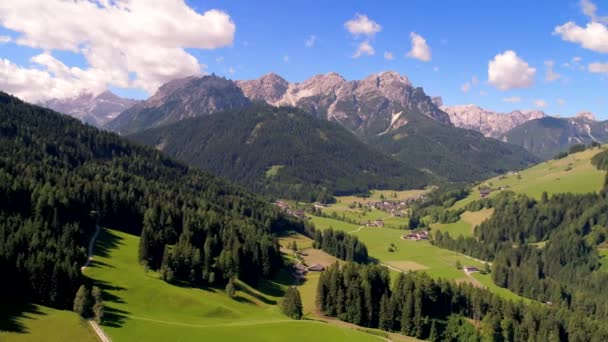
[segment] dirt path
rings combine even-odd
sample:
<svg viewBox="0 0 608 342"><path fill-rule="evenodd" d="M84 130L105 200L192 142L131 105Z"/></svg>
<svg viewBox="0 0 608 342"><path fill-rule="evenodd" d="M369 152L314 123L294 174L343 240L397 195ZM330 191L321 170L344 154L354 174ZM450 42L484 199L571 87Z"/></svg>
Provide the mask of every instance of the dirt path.
<svg viewBox="0 0 608 342"><path fill-rule="evenodd" d="M82 271L88 267L93 259L93 255L94 245L97 238L100 232L100 226L96 224L96 230L91 239L89 242L87 259L85 263L81 268L81 272Z"/></svg>
<svg viewBox="0 0 608 342"><path fill-rule="evenodd" d="M102 342L111 342L111 340L105 333L97 323L93 320L88 320L89 323L99 338Z"/></svg>

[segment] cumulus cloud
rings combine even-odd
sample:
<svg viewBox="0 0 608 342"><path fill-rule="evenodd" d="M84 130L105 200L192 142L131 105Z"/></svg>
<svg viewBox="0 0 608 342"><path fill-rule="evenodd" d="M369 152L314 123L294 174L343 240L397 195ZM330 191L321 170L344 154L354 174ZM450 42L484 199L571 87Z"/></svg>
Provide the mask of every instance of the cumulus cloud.
<svg viewBox="0 0 608 342"><path fill-rule="evenodd" d="M555 27L554 32L555 35L559 35L563 40L579 44L584 48L597 52L604 53L608 53L608 29L606 25L608 22L608 17L604 16L599 16L597 13L597 6L589 0L581 0L580 4L582 12L591 20L583 27L578 25L574 22L570 21L560 26Z"/></svg>
<svg viewBox="0 0 608 342"><path fill-rule="evenodd" d="M387 60L394 60L394 54L391 52L386 51L385 53L384 51L384 58Z"/></svg>
<svg viewBox="0 0 608 342"><path fill-rule="evenodd" d="M230 75L234 75L236 72L236 71L233 67L229 67L228 72Z"/></svg>
<svg viewBox="0 0 608 342"><path fill-rule="evenodd" d="M562 77L561 76L561 75L554 71L555 62L551 60L548 60L544 62L545 66L545 80L549 82L552 82L557 80Z"/></svg>
<svg viewBox="0 0 608 342"><path fill-rule="evenodd" d="M604 63L594 62L595 63L590 63L588 66L588 71L594 73L608 73L608 63Z"/></svg>
<svg viewBox="0 0 608 342"><path fill-rule="evenodd" d="M422 36L414 32L410 32L410 36L412 48L407 54L406 57L417 59L422 61L427 62L431 60L431 50L426 41Z"/></svg>
<svg viewBox="0 0 608 342"><path fill-rule="evenodd" d="M468 81L461 85L461 91L466 93L479 83L477 76L473 75L470 81Z"/></svg>
<svg viewBox="0 0 608 342"><path fill-rule="evenodd" d="M530 67L528 63L522 59L512 50L509 50L497 55L489 62L488 71L488 82L501 90L507 90L528 87L533 84L536 71L536 68Z"/></svg>
<svg viewBox="0 0 608 342"><path fill-rule="evenodd" d="M305 45L307 48L311 48L315 45L317 38L315 35L310 35L305 41Z"/></svg>
<svg viewBox="0 0 608 342"><path fill-rule="evenodd" d="M222 56L220 56L215 59L217 63L222 63L224 61L224 57Z"/></svg>
<svg viewBox="0 0 608 342"><path fill-rule="evenodd" d="M354 58L358 58L365 55L370 56L375 54L375 50L374 49L368 41L364 41L359 44L357 49L353 56L352 57Z"/></svg>
<svg viewBox="0 0 608 342"><path fill-rule="evenodd" d="M354 36L362 36L373 37L374 35L382 30L382 26L367 17L367 15L360 14L356 14L354 18L347 21L344 25L347 30Z"/></svg>
<svg viewBox="0 0 608 342"><path fill-rule="evenodd" d="M521 102L521 97L515 96L511 97L503 98L502 100L503 102L512 103L517 103Z"/></svg>
<svg viewBox="0 0 608 342"><path fill-rule="evenodd" d="M3 43L7 43L11 41L11 37L2 35L0 35L0 44Z"/></svg>
<svg viewBox="0 0 608 342"><path fill-rule="evenodd" d="M558 105L562 106L566 104L566 100L561 98L558 98L556 101Z"/></svg>
<svg viewBox="0 0 608 342"><path fill-rule="evenodd" d="M31 61L44 69L34 69L17 66L9 61L3 61L3 69L10 68L19 74L38 74L52 89L40 88L36 91L51 93L56 97L69 97L71 92L61 86L68 82L73 82L73 88L85 86L94 89L105 89L108 85L143 89L152 94L162 83L175 78L202 74L206 66L185 50L186 48L213 49L232 44L236 27L228 14L217 10L210 10L201 14L193 10L182 0L158 0L72 1L50 0L46 1L26 0L5 0L0 7L0 25L21 34L14 40L18 44L48 51ZM70 51L84 56L88 64L87 69L71 68L64 65L67 69L62 68L52 56L54 50ZM20 82L16 76L9 79L0 78L0 88L7 89ZM22 91L14 93L27 99L32 99ZM54 18L47 21L41 18Z"/></svg>
<svg viewBox="0 0 608 342"><path fill-rule="evenodd" d="M538 108L543 108L548 106L548 104L545 100L541 99L538 99L534 100L534 106L536 106Z"/></svg>

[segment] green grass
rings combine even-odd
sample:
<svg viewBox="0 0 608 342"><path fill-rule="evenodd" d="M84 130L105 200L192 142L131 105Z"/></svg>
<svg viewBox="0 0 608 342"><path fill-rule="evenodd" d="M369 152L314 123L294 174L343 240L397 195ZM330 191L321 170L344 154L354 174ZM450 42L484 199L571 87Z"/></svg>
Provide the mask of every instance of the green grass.
<svg viewBox="0 0 608 342"><path fill-rule="evenodd" d="M265 175L268 179L269 178L276 176L281 169L285 167L285 165L273 165L267 170L266 171Z"/></svg>
<svg viewBox="0 0 608 342"><path fill-rule="evenodd" d="M236 300L225 295L223 290L194 288L170 285L159 279L157 273L152 271L145 272L141 265L137 262L138 238L121 232L104 229L96 246L95 258L92 267L85 270L84 274L94 280L104 291L108 320L103 324L103 328L114 341L142 340L153 341L189 341L212 340L232 341L242 339L249 341L283 341L287 338L296 341L338 340L375 341L379 338L361 332L311 320L293 321L281 314L276 304L280 299L284 288L290 284L291 279L285 278L266 282L260 285L264 294L239 282ZM293 334L299 329L306 329L307 334Z"/></svg>
<svg viewBox="0 0 608 342"><path fill-rule="evenodd" d="M481 184L494 188L505 187L509 190L520 193L539 199L544 191L550 194L569 192L574 193L581 193L598 192L603 186L605 178L605 171L599 170L589 162L593 156L601 151L598 147L571 155L559 160L551 160L522 171L517 175L500 176L487 180ZM474 201L480 199L479 192L476 185L468 197L456 203L452 208L456 209L461 208ZM494 196L500 191L493 191L489 196Z"/></svg>
<svg viewBox="0 0 608 342"><path fill-rule="evenodd" d="M599 256L600 254L601 266L600 270L608 272L608 248L602 248L598 250Z"/></svg>
<svg viewBox="0 0 608 342"><path fill-rule="evenodd" d="M437 223L431 224L431 228L435 231L449 232L451 237L456 237L460 235L467 237L468 236L473 236L474 228L481 223L489 218L493 213L494 209L484 209L474 212L468 211L462 212L460 220L453 223L443 224Z"/></svg>
<svg viewBox="0 0 608 342"><path fill-rule="evenodd" d="M493 281L490 274L483 274L475 272L471 274L472 276L489 290L506 299L514 301L519 301L521 300L527 303L534 302L527 298L522 297L507 289L497 286Z"/></svg>
<svg viewBox="0 0 608 342"><path fill-rule="evenodd" d="M58 310L38 305L11 305L3 302L0 306L0 341L47 341L51 342L74 341L93 342L97 341L97 337L86 321L82 319L75 313L70 311Z"/></svg>

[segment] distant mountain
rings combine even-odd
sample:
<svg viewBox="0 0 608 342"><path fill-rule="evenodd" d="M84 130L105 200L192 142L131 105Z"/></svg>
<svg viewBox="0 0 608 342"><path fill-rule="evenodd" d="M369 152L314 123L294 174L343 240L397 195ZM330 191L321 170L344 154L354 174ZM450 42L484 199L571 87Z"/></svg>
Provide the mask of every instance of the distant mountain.
<svg viewBox="0 0 608 342"><path fill-rule="evenodd" d="M517 126L528 121L545 117L546 115L544 112L535 110L518 110L507 113L500 113L487 110L473 104L467 105L443 106L440 108L448 114L452 123L456 126L462 128L471 129L482 133L484 136L499 139L507 132Z"/></svg>
<svg viewBox="0 0 608 342"><path fill-rule="evenodd" d="M76 97L65 99L55 99L44 101L40 105L71 116L98 127L100 127L118 116L122 112L140 102L136 100L122 98L109 91L107 91L97 95L90 93L84 93Z"/></svg>
<svg viewBox="0 0 608 342"><path fill-rule="evenodd" d="M495 139L484 137L481 133L440 123L419 112L410 112L402 118L408 123L385 134L367 137L366 141L371 145L405 163L416 168L430 171L435 175L446 178L451 181L473 181L503 173L509 170L521 169L539 162L538 158L521 147L505 143Z"/></svg>
<svg viewBox="0 0 608 342"><path fill-rule="evenodd" d="M338 122L348 129L361 136L367 136L381 134L397 129L405 125L404 114L412 111L416 111L444 124L451 124L448 115L435 106L431 98L425 97L422 88L414 87L407 77L392 71L388 71L368 76L362 80L347 81L337 73L331 73L313 76L301 83L289 83L279 76L273 73L265 75L256 80L236 82L250 100L262 100L273 105L289 105L298 107L318 117Z"/></svg>
<svg viewBox="0 0 608 342"><path fill-rule="evenodd" d="M161 86L151 98L136 105L125 111L105 126L109 129L124 134L132 133L150 128L172 123L188 118L204 115L224 110L244 107L250 105L250 101L244 96L240 88L236 86L235 82L214 75L199 77L190 77L171 81Z"/></svg>
<svg viewBox="0 0 608 342"><path fill-rule="evenodd" d="M309 201L329 199L333 195L361 193L371 189L385 188L394 189L423 187L430 178L427 174L397 161L379 152L362 142L340 125L310 116L302 110L291 107L274 107L260 104L249 107L181 121L177 123L148 130L129 136L134 140L157 148L183 161L207 171L236 181L258 192Z"/></svg>
<svg viewBox="0 0 608 342"><path fill-rule="evenodd" d="M575 118L564 118L546 117L526 122L512 129L505 134L502 139L507 142L521 146L525 148L543 159L550 159L560 152L566 151L570 146L581 143L588 144L594 141L601 143L608 143L608 121L595 121L593 114L586 112L578 114Z"/></svg>

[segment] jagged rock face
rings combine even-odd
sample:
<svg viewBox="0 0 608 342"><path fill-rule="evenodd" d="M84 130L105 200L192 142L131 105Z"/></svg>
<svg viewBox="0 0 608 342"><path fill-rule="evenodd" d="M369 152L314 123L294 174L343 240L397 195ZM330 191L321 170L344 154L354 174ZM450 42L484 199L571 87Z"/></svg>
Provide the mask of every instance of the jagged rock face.
<svg viewBox="0 0 608 342"><path fill-rule="evenodd" d="M138 103L140 101L122 98L109 91L107 91L97 95L90 93L84 93L74 98L62 99L52 99L39 104L40 105L77 118L84 122L100 127L118 116L120 113Z"/></svg>
<svg viewBox="0 0 608 342"><path fill-rule="evenodd" d="M187 118L214 113L219 111L245 107L251 103L236 84L236 82L212 75L200 77L190 77L172 81L160 87L156 93L149 99L136 105L120 114L117 118L108 123L106 127L122 134L126 134L179 121Z"/></svg>
<svg viewBox="0 0 608 342"><path fill-rule="evenodd" d="M417 112L432 118L444 124L451 124L448 115L439 109L421 88L414 88L408 78L395 72L389 71L371 75L362 80L347 81L337 73L331 73L314 76L301 83L293 83L289 84L283 79L273 74L266 75L257 80L241 81L237 83L250 100L263 100L273 105L290 105L299 107L316 116L340 123L350 130L362 135L382 134L407 124L408 113Z"/></svg>
<svg viewBox="0 0 608 342"><path fill-rule="evenodd" d="M468 105L444 106L440 108L448 114L452 123L458 127L475 130L481 132L485 136L499 139L508 131L528 121L545 117L545 113L541 111L531 110L518 110L507 113L499 113L487 110L475 105L470 104Z"/></svg>

